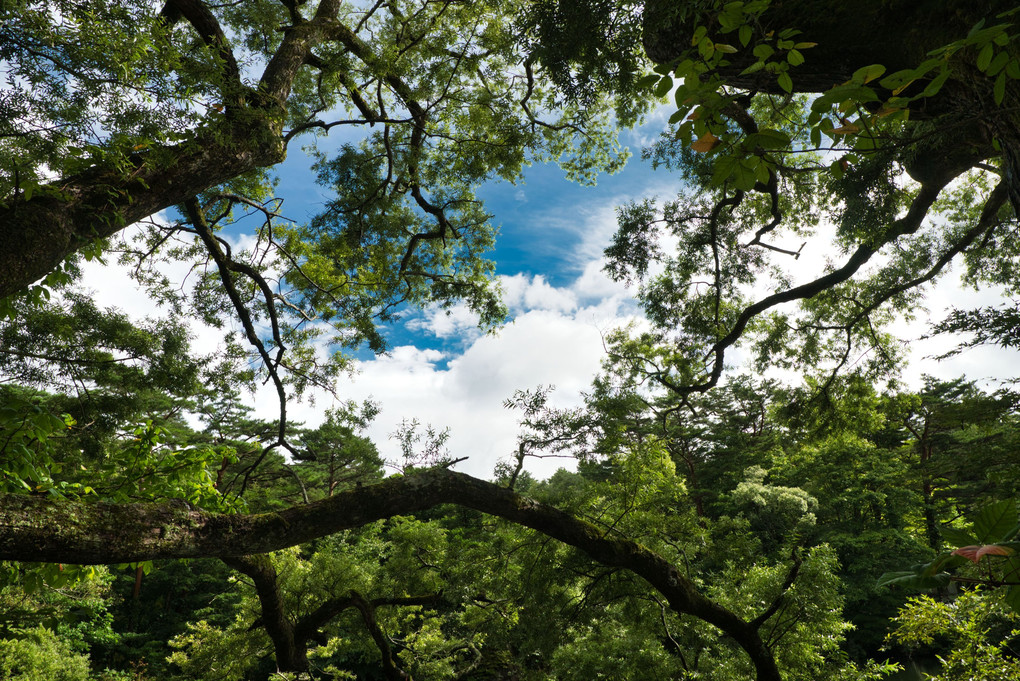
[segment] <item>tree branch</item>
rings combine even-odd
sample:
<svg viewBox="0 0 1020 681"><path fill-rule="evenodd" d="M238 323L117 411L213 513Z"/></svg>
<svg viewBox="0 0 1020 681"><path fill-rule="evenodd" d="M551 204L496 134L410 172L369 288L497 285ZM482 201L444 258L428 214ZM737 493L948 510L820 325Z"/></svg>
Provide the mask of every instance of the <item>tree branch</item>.
<svg viewBox="0 0 1020 681"><path fill-rule="evenodd" d="M189 510L185 505L172 503L138 504L85 503L27 495L0 495L0 560L103 564L183 557L235 557L277 550L385 518L406 514L449 503L477 510L535 530L578 549L605 566L624 568L643 578L664 597L675 612L691 614L715 626L733 638L750 657L756 669L758 681L779 681L780 677L772 655L754 626L706 597L668 561L635 542L606 535L602 529L551 506L543 505L497 485L440 468L408 476L390 478L380 483L351 489L313 504L295 506L275 513L223 515Z"/></svg>

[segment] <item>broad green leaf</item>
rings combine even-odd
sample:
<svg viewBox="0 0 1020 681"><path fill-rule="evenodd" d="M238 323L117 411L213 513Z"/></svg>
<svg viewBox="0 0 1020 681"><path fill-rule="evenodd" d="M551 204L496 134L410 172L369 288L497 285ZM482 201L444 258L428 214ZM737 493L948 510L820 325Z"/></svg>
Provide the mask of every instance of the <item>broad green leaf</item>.
<svg viewBox="0 0 1020 681"><path fill-rule="evenodd" d="M939 531L949 544L957 547L977 544L978 540L969 531L951 527L942 527Z"/></svg>
<svg viewBox="0 0 1020 681"><path fill-rule="evenodd" d="M691 46L697 46L701 43L703 38L707 35L707 27L703 26L698 26L695 30L691 42Z"/></svg>
<svg viewBox="0 0 1020 681"><path fill-rule="evenodd" d="M992 59L994 52L994 47L992 43L988 43L983 47L978 56L976 63L977 68L982 71L986 71Z"/></svg>
<svg viewBox="0 0 1020 681"><path fill-rule="evenodd" d="M669 92L673 84L672 78L667 75L660 78L653 92L656 97L663 97Z"/></svg>
<svg viewBox="0 0 1020 681"><path fill-rule="evenodd" d="M997 105L1002 105L1005 96L1006 76L1006 72L999 73L999 74L993 87L993 96L994 100Z"/></svg>
<svg viewBox="0 0 1020 681"><path fill-rule="evenodd" d="M995 57L989 65L986 72L989 77L993 77L1000 73L1010 60L1009 54L1005 51L1000 51Z"/></svg>
<svg viewBox="0 0 1020 681"><path fill-rule="evenodd" d="M656 74L649 74L641 78L636 82L636 86L643 89L652 87L658 83L660 79L660 75Z"/></svg>
<svg viewBox="0 0 1020 681"><path fill-rule="evenodd" d="M851 81L860 84L865 84L879 77L886 72L886 67L880 64L873 64L861 68L854 72Z"/></svg>
<svg viewBox="0 0 1020 681"><path fill-rule="evenodd" d="M738 30L738 38L743 46L746 47L750 42L753 36L753 29L748 24L743 24Z"/></svg>
<svg viewBox="0 0 1020 681"><path fill-rule="evenodd" d="M768 149L777 149L784 148L790 144L790 137L785 133L775 129L763 128L754 135L751 136L751 143L758 146Z"/></svg>
<svg viewBox="0 0 1020 681"><path fill-rule="evenodd" d="M734 168L732 179L734 187L743 191L750 191L754 187L758 180L757 173L757 168L758 164L753 161L761 161L756 156L752 159L739 159Z"/></svg>
<svg viewBox="0 0 1020 681"><path fill-rule="evenodd" d="M1007 533L1017 525L1017 510L1016 501L1011 499L1002 501L983 507L976 518L974 525L974 531L979 543L990 544L1009 539Z"/></svg>
<svg viewBox="0 0 1020 681"><path fill-rule="evenodd" d="M1011 586L1006 592L1004 596L1004 602L1013 610L1018 613L1020 613L1020 586Z"/></svg>
<svg viewBox="0 0 1020 681"><path fill-rule="evenodd" d="M793 84L791 76L787 72L783 72L778 75L777 81L779 85L782 89L788 93L792 93L793 89Z"/></svg>
<svg viewBox="0 0 1020 681"><path fill-rule="evenodd" d="M802 53L795 49L791 49L787 55L787 59L788 63L792 66L798 66L804 63L805 60Z"/></svg>
<svg viewBox="0 0 1020 681"><path fill-rule="evenodd" d="M765 61L758 61L753 63L746 68L741 72L741 75L745 75L756 72L762 70L765 66Z"/></svg>
<svg viewBox="0 0 1020 681"><path fill-rule="evenodd" d="M923 92L923 97L932 97L938 93L948 79L950 74L949 70L945 69L934 78L928 85Z"/></svg>

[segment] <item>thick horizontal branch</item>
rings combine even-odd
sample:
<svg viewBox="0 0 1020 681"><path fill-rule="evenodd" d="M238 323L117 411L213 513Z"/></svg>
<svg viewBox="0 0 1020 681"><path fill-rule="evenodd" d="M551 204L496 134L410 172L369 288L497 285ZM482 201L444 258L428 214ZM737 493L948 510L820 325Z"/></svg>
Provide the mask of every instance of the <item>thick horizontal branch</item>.
<svg viewBox="0 0 1020 681"><path fill-rule="evenodd" d="M339 0L326 0L320 3L313 20L289 28L261 77L258 88L241 92L236 66L222 31L204 5L190 0L176 0L168 4L164 15L171 21L184 15L223 61L230 92L225 117L214 113L182 143L130 155L126 167L94 167L35 190L28 199L23 191L8 199L0 211L0 298L10 295L51 273L64 259L95 240L110 237L125 227L250 171L282 162L286 156L281 124L295 78L313 49L336 30Z"/></svg>
<svg viewBox="0 0 1020 681"><path fill-rule="evenodd" d="M553 507L535 502L497 485L444 469L436 469L406 477L394 477L374 485L359 487L312 504L293 507L275 513L226 515L190 510L184 502L137 504L84 503L31 495L0 495L0 559L88 564L108 564L156 559L210 557L230 558L273 551L382 519L450 503L484 512L533 529L581 550L603 565L624 568L642 577L664 596L674 611L690 614L712 624L735 639L753 660L759 681L776 681L780 678L773 657L760 638L758 629L706 597L668 561L633 541L605 536L601 529Z"/></svg>
<svg viewBox="0 0 1020 681"><path fill-rule="evenodd" d="M243 124L219 122L195 133L194 138L178 145L136 154L130 159L135 169L91 168L77 175L59 180L38 190L27 201L23 194L11 199L0 211L0 297L6 297L53 271L63 260L89 243L112 236L128 225L139 221L253 169L275 165L286 158L278 126L267 112L252 110Z"/></svg>

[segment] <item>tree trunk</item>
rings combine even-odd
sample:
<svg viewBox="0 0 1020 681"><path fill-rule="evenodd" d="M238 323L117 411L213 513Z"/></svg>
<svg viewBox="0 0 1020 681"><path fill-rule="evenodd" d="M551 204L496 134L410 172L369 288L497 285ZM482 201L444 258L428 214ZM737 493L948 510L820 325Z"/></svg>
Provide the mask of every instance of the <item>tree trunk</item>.
<svg viewBox="0 0 1020 681"><path fill-rule="evenodd" d="M38 190L28 199L21 193L0 210L0 298L7 296L54 270L65 259L88 243L112 236L125 227L251 170L276 164L285 159L285 150L279 130L268 113L250 109L246 125L218 125L200 132L195 138L176 147L152 150L131 156L132 167L125 169L92 168L78 175L60 180Z"/></svg>

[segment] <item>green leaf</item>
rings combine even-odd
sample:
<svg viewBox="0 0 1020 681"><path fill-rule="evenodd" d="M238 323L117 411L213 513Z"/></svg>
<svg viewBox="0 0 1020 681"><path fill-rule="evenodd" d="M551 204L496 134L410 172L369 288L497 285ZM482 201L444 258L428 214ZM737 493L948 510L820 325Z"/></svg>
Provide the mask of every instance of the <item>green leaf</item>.
<svg viewBox="0 0 1020 681"><path fill-rule="evenodd" d="M644 76L636 81L636 87L643 89L650 88L659 82L661 76L657 74L650 74L645 76Z"/></svg>
<svg viewBox="0 0 1020 681"><path fill-rule="evenodd" d="M979 543L990 544L1008 539L1007 533L1017 525L1017 510L1016 501L1011 499L1002 501L983 507L974 523L974 530Z"/></svg>
<svg viewBox="0 0 1020 681"><path fill-rule="evenodd" d="M756 156L749 159L739 159L734 168L732 179L734 187L743 191L750 191L758 181L757 170L758 163L754 161L761 161Z"/></svg>
<svg viewBox="0 0 1020 681"><path fill-rule="evenodd" d="M986 71L992 59L994 52L994 47L992 43L987 43L979 54L976 63L977 68L982 71Z"/></svg>
<svg viewBox="0 0 1020 681"><path fill-rule="evenodd" d="M749 43L753 36L753 30L750 25L744 24L739 28L738 33L738 39L745 48Z"/></svg>
<svg viewBox="0 0 1020 681"><path fill-rule="evenodd" d="M780 87L788 93L792 93L793 89L793 84L792 79L787 71L779 74L777 81Z"/></svg>
<svg viewBox="0 0 1020 681"><path fill-rule="evenodd" d="M753 55L761 61L765 61L774 54L775 50L770 46L766 44L758 44L753 50Z"/></svg>
<svg viewBox="0 0 1020 681"><path fill-rule="evenodd" d="M1007 64L1005 71L1008 76L1013 79L1020 79L1020 60L1014 59Z"/></svg>
<svg viewBox="0 0 1020 681"><path fill-rule="evenodd" d="M715 43L714 47L716 51L728 54L732 54L738 52L737 48L727 44L719 43Z"/></svg>
<svg viewBox="0 0 1020 681"><path fill-rule="evenodd" d="M765 61L758 61L753 63L743 70L740 75L745 75L753 73L762 70L765 66Z"/></svg>
<svg viewBox="0 0 1020 681"><path fill-rule="evenodd" d="M779 149L784 148L790 144L790 137L785 133L774 129L764 128L759 130L756 134L751 136L750 141L751 144L767 149Z"/></svg>
<svg viewBox="0 0 1020 681"><path fill-rule="evenodd" d="M788 52L787 59L788 63L792 66L798 66L804 63L805 60L802 54L797 49L793 49Z"/></svg>
<svg viewBox="0 0 1020 681"><path fill-rule="evenodd" d="M994 100L997 105L1002 105L1004 100L1006 83L1006 72L999 73L999 74L993 87L993 96Z"/></svg>
<svg viewBox="0 0 1020 681"><path fill-rule="evenodd" d="M968 531L951 527L942 527L939 531L948 543L958 547L979 544L978 540Z"/></svg>
<svg viewBox="0 0 1020 681"><path fill-rule="evenodd" d="M932 97L940 91L950 75L948 69L945 69L936 76L928 85L922 93L924 97Z"/></svg>
<svg viewBox="0 0 1020 681"><path fill-rule="evenodd" d="M707 61L712 58L715 52L715 43L710 39L706 37L698 44L698 50L701 57Z"/></svg>
<svg viewBox="0 0 1020 681"><path fill-rule="evenodd" d="M997 54L988 67L986 71L987 75L990 77L996 76L1006 65L1011 60L1009 55L1006 51L1002 51Z"/></svg>
<svg viewBox="0 0 1020 681"><path fill-rule="evenodd" d="M656 97L663 97L669 92L673 84L672 78L667 75L662 77L658 82L653 92Z"/></svg>
<svg viewBox="0 0 1020 681"><path fill-rule="evenodd" d="M716 161L711 182L715 186L722 186L736 170L737 163L737 159L732 156L720 156Z"/></svg>
<svg viewBox="0 0 1020 681"><path fill-rule="evenodd" d="M872 64L858 69L852 76L851 81L857 84L865 84L881 76L886 71L886 67L880 64Z"/></svg>

